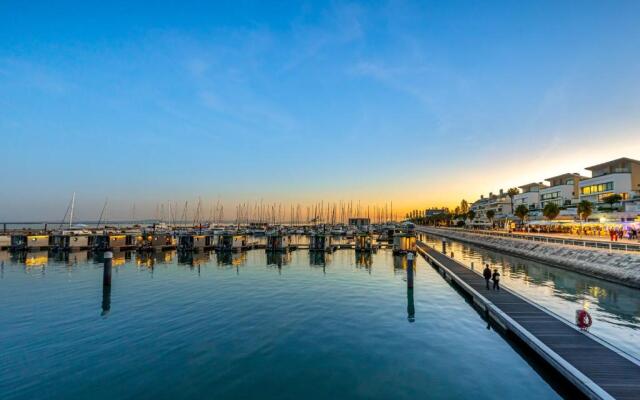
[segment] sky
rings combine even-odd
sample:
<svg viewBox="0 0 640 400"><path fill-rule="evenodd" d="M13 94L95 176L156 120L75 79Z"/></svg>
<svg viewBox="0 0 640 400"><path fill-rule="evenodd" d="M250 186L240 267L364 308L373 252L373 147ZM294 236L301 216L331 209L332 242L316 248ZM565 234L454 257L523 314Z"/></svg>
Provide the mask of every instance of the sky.
<svg viewBox="0 0 640 400"><path fill-rule="evenodd" d="M393 201L396 210L457 205L462 198L472 201L481 195L567 172L583 172L585 167L619 157L640 158L640 1L379 1L355 2L187 1L144 2L0 2L0 149L4 165L0 174L0 221L57 220L63 216L72 194L76 192L76 217L96 220L107 197L111 218L128 218L135 203L138 217L152 217L158 204L170 201L220 201L231 211L236 203L257 201L300 204L353 200L372 205Z"/></svg>

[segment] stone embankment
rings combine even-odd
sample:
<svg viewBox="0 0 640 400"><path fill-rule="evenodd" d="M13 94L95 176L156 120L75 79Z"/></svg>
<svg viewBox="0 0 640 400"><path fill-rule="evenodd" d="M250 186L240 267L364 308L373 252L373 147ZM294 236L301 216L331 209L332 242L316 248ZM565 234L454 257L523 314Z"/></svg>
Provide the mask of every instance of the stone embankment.
<svg viewBox="0 0 640 400"><path fill-rule="evenodd" d="M591 249L567 245L548 243L535 242L524 240L477 234L467 231L420 226L419 230L428 233L476 245L557 266L566 269L633 287L640 288L640 255L620 252L611 252L601 249Z"/></svg>

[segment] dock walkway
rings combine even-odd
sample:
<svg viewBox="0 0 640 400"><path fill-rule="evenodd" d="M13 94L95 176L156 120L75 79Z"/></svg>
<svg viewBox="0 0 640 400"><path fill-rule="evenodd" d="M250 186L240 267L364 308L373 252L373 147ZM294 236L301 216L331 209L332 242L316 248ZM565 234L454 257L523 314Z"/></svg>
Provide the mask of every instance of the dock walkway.
<svg viewBox="0 0 640 400"><path fill-rule="evenodd" d="M513 333L571 382L588 397L594 399L640 399L640 362L616 349L592 335L583 331L509 290L504 288L499 291L487 290L482 276L464 265L419 241L417 250L447 278L453 281L464 291L473 297L474 303L487 312L488 317L505 329Z"/></svg>

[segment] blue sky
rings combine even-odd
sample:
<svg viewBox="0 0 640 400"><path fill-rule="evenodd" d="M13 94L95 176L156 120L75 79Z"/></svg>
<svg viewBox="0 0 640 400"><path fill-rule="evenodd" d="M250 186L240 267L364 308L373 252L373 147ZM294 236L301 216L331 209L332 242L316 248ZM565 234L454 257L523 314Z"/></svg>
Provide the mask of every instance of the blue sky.
<svg viewBox="0 0 640 400"><path fill-rule="evenodd" d="M72 192L77 191L79 216L94 219L108 195L114 217L125 217L134 201L141 215L167 200L220 199L231 209L234 202L256 200L309 203L318 200L358 200L376 204L391 200L405 208L457 203L463 197L471 200L483 193L582 168L623 155L640 159L640 24L640 1L435 2L166 2L130 4L126 2L4 2L0 3L0 129L4 166L1 177L0 220L56 218L63 214Z"/></svg>

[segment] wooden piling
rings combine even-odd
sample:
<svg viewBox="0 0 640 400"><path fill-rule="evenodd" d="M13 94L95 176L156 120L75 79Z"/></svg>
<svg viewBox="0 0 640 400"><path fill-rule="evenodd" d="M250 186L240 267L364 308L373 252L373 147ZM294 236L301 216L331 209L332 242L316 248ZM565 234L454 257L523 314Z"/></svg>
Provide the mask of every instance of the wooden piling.
<svg viewBox="0 0 640 400"><path fill-rule="evenodd" d="M113 253L110 251L105 251L104 255L103 278L103 286L111 286L112 266Z"/></svg>

